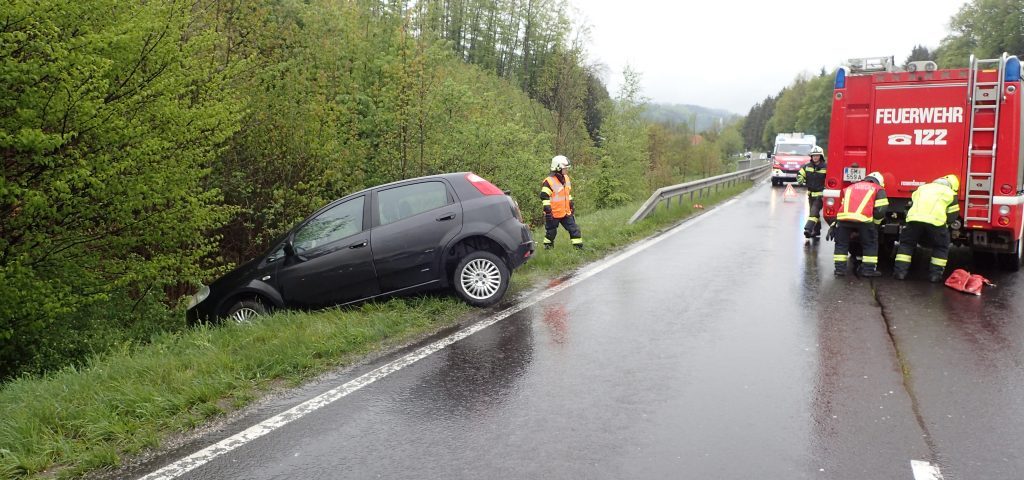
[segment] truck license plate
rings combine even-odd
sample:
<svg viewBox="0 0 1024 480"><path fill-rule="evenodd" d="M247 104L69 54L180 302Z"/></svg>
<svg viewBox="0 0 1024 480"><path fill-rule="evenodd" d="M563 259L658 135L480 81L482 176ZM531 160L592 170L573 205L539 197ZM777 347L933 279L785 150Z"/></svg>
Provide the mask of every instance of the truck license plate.
<svg viewBox="0 0 1024 480"><path fill-rule="evenodd" d="M866 168L859 168L848 167L844 168L843 177L844 181L851 182L856 182L860 181L864 179L866 175Z"/></svg>

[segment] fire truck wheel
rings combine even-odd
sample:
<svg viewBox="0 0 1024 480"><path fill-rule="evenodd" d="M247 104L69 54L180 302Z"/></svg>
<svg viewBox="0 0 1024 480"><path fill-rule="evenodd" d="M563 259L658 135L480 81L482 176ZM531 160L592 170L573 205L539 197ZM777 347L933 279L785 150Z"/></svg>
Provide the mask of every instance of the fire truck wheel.
<svg viewBox="0 0 1024 480"><path fill-rule="evenodd" d="M778 187L776 186L780 186L781 182L774 178L770 181L772 181L772 185Z"/></svg>
<svg viewBox="0 0 1024 480"><path fill-rule="evenodd" d="M1024 260L1024 252L1022 252L1022 247L1024 247L1024 243L1019 239L1016 243L1016 251L1012 253L999 254L998 259L1000 266L1005 270L1015 272L1019 270L1021 266L1022 260Z"/></svg>

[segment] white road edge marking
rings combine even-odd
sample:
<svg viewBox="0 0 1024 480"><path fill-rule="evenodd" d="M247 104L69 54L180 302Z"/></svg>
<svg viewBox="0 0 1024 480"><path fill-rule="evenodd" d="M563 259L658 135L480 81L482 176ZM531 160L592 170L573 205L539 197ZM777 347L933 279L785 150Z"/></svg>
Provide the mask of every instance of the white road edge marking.
<svg viewBox="0 0 1024 480"><path fill-rule="evenodd" d="M241 432L168 465L139 479L142 480L171 480L205 464L218 457L265 435L410 365L452 344L513 315L587 279L613 266L683 230L699 223L737 200L733 198L704 213L677 226L657 236L640 242L613 257L596 262L583 270L570 280L551 288L524 302L508 308L451 335L419 349L290 409L255 425Z"/></svg>
<svg viewBox="0 0 1024 480"><path fill-rule="evenodd" d="M939 468L937 465L933 465L926 461L911 460L911 465L915 480L943 480L943 477Z"/></svg>

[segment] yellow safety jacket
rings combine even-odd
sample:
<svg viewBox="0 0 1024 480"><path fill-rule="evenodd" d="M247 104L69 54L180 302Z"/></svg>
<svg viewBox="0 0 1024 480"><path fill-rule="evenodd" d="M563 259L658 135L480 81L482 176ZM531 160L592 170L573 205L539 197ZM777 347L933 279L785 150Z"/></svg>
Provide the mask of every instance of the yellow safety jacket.
<svg viewBox="0 0 1024 480"><path fill-rule="evenodd" d="M952 189L944 185L935 183L929 183L919 187L912 195L912 205L907 214L906 221L920 222L939 227L945 226L949 220L950 214L960 212L957 195Z"/></svg>

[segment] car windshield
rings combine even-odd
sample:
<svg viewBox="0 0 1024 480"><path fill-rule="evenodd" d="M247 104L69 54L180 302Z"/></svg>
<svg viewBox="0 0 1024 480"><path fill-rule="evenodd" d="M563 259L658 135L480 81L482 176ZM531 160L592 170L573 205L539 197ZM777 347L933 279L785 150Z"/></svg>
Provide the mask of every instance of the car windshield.
<svg viewBox="0 0 1024 480"><path fill-rule="evenodd" d="M789 155L808 155L813 147L812 145L806 144L778 144L776 147L776 154Z"/></svg>

